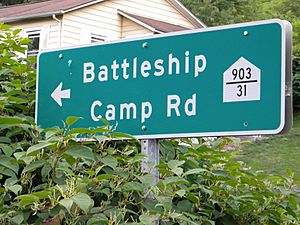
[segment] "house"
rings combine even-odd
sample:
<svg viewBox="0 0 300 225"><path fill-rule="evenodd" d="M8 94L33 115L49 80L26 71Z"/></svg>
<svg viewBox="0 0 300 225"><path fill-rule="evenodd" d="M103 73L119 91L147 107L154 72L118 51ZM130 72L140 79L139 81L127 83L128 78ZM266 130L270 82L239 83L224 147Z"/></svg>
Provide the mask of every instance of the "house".
<svg viewBox="0 0 300 225"><path fill-rule="evenodd" d="M0 21L15 26L13 27L22 28L24 36L32 39L32 45L28 50L27 55L36 55L40 50L66 47L76 45L135 37L191 29L202 28L206 26L177 0L47 0L41 2L18 5L0 8Z"/></svg>

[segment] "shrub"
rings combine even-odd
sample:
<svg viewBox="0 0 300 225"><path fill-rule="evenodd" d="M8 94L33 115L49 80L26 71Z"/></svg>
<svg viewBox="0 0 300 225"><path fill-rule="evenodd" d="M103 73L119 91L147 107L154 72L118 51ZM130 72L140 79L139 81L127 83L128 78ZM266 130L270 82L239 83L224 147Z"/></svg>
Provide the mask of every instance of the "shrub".
<svg viewBox="0 0 300 225"><path fill-rule="evenodd" d="M54 128L45 130L39 130L40 140L22 148L18 145L6 145L6 151L3 151L0 163L2 176L0 194L1 203L0 210L2 224L141 224L153 224L154 220L159 219L161 224L218 224L222 225L231 224L299 224L299 207L297 194L294 190L293 177L291 171L288 178L276 176L272 177L249 170L243 163L233 161L230 154L220 151L223 144L222 139L216 140L214 149L205 143L194 145L190 143L180 144L176 140L161 142L161 152L163 156L159 165L161 176L159 183L153 187L154 176L142 173L140 163L145 156L139 153L139 143L135 141L119 142L111 141L114 136L107 126L93 130L69 128L76 119L71 117L67 119L65 129ZM87 135L92 142L75 142L74 139L80 135ZM15 136L5 137L13 141ZM97 135L104 131L107 135ZM123 136L117 132L116 137Z"/></svg>
<svg viewBox="0 0 300 225"><path fill-rule="evenodd" d="M294 57L293 64L293 106L295 111L299 111L300 109L300 57Z"/></svg>

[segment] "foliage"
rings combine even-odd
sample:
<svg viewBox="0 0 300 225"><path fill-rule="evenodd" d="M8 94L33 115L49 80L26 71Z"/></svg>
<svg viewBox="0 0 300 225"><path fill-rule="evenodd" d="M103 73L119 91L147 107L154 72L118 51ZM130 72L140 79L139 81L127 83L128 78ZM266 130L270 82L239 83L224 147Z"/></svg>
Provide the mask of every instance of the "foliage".
<svg viewBox="0 0 300 225"><path fill-rule="evenodd" d="M300 13L299 8L300 0L274 0L270 2L268 1L263 3L262 9L265 10L266 14L270 16L287 20L291 22L293 26L293 52L294 56L293 63L293 81L294 79L293 86L293 96L294 100L293 101L294 109L298 111L300 110Z"/></svg>
<svg viewBox="0 0 300 225"><path fill-rule="evenodd" d="M200 18L203 22L209 26L213 26L229 24L261 19L259 8L259 1L257 0L247 1L249 0L188 0L181 0L182 3L193 12L193 14Z"/></svg>
<svg viewBox="0 0 300 225"><path fill-rule="evenodd" d="M0 5L6 6L9 5L13 5L17 4L26 3L30 1L28 0L0 0Z"/></svg>
<svg viewBox="0 0 300 225"><path fill-rule="evenodd" d="M0 24L0 48L1 106L0 129L0 224L10 225L21 224L43 224L48 225L71 224L107 224L111 225L124 224L151 224L158 219L162 225L193 224L241 225L250 224L299 224L299 210L298 197L293 189L293 174L289 173L288 178L280 177L271 177L248 170L243 163L233 161L228 153L221 151L229 140L224 138L208 144L201 139L199 144L192 144L189 139L181 141L175 140L161 142L161 161L159 165L161 176L158 185L153 185L154 176L141 172L141 161L145 156L140 153L140 145L136 140L126 141L112 141L113 138L130 137L124 134L115 132L114 128L108 125L94 129L78 128L72 129L72 125L80 118L71 117L67 118L63 129L58 128L44 129L37 127L33 121L35 81L35 71L31 66L34 62L21 57L20 53L24 53L26 47L19 47L27 44L29 40L18 37L18 30L11 31L9 26ZM82 136L84 141L74 141Z"/></svg>
<svg viewBox="0 0 300 225"><path fill-rule="evenodd" d="M1 169L0 212L2 224L77 224L152 224L153 220L159 219L161 224L299 224L299 207L296 193L293 189L293 176L291 172L288 178L280 177L271 177L250 171L241 163L233 161L228 153L220 151L228 139L218 139L211 147L205 142L195 145L191 143L180 144L176 141L167 141L161 143L162 160L159 166L161 178L156 186L151 185L155 177L141 172L140 162L146 156L139 154L139 143L134 141L117 143L110 141L114 136L106 126L93 130L75 128L70 129L72 118L68 118L65 129L54 128L36 131L35 143L27 143L26 148L11 144L16 135L5 136L6 142L2 144L2 156L0 161ZM74 139L83 134L93 141L75 142ZM10 121L8 125L18 126L19 121ZM103 130L107 135L97 135ZM9 117L3 117L7 122Z"/></svg>
<svg viewBox="0 0 300 225"><path fill-rule="evenodd" d="M0 109L1 115L9 115L13 116L17 115L23 118L27 116L33 116L34 110L35 88L35 70L30 65L34 64L34 59L21 57L25 52L27 47L23 47L30 43L30 39L21 38L17 35L22 31L19 29L15 29L12 33L8 30L12 27L0 23L0 56L1 54L0 63L0 80L1 84L0 91Z"/></svg>
<svg viewBox="0 0 300 225"><path fill-rule="evenodd" d="M300 55L299 53L299 57L295 57L293 64L293 71L294 75L293 82L293 97L294 109L298 111L300 110Z"/></svg>
<svg viewBox="0 0 300 225"><path fill-rule="evenodd" d="M293 169L295 175L294 179L298 189L300 189L300 147L300 114L295 112L293 120L293 125L292 129L288 133L274 136L270 136L261 140L258 140L253 143L249 142L242 143L239 153L234 156L235 159L243 161L249 165L256 170L262 170L268 174L276 174L284 176L287 168Z"/></svg>

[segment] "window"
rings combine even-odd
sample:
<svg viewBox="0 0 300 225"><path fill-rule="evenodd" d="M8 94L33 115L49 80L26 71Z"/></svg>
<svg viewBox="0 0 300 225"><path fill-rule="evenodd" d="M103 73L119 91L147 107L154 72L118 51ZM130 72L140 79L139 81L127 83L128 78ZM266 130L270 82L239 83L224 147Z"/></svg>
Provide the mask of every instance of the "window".
<svg viewBox="0 0 300 225"><path fill-rule="evenodd" d="M34 56L38 55L40 47L40 43L41 29L36 29L32 30L27 30L26 33L27 37L31 40L31 45L28 46L27 55L28 56Z"/></svg>
<svg viewBox="0 0 300 225"><path fill-rule="evenodd" d="M106 37L101 35L91 33L91 43L102 42L104 42Z"/></svg>

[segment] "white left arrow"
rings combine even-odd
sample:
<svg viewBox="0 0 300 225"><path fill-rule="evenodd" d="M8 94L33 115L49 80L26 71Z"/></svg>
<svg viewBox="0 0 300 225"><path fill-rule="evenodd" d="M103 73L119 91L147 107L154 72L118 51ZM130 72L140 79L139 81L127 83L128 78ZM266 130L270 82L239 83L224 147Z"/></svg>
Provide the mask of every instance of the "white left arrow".
<svg viewBox="0 0 300 225"><path fill-rule="evenodd" d="M63 90L62 89L63 82L62 84L62 81L52 93L51 96L57 103L61 108L62 106L62 98L69 99L71 98L71 89Z"/></svg>

